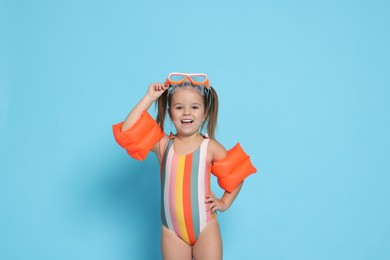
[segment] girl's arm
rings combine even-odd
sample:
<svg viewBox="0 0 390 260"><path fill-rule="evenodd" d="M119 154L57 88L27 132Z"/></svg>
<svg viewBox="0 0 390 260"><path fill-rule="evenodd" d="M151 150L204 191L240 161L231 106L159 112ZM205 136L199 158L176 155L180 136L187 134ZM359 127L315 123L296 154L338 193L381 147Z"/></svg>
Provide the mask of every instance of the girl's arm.
<svg viewBox="0 0 390 260"><path fill-rule="evenodd" d="M209 211L210 209L212 214L214 211L218 210L222 212L228 209L232 204L242 188L243 182L242 182L231 192L229 192L225 191L221 199L218 199L214 194L210 194L206 195L206 200L205 202L209 204L207 208ZM209 147L209 151L210 157L208 158L211 162L220 160L220 159L224 158L227 154L227 152L225 148L215 140L210 140Z"/></svg>
<svg viewBox="0 0 390 260"><path fill-rule="evenodd" d="M121 132L124 132L129 129L136 124L136 123L140 118L144 111L147 111L153 103L156 100L164 93L167 88L163 83L153 83L149 85L147 93L129 113L126 118L121 127ZM162 153L160 147L165 147L168 138L165 134L165 136L153 146L152 151L156 153L158 157L159 161L161 161L161 155Z"/></svg>
<svg viewBox="0 0 390 260"><path fill-rule="evenodd" d="M132 127L140 117L143 112L149 109L152 104L156 100L164 93L167 88L163 83L151 83L146 94L139 102L130 112L127 116L122 126L122 132L123 132Z"/></svg>

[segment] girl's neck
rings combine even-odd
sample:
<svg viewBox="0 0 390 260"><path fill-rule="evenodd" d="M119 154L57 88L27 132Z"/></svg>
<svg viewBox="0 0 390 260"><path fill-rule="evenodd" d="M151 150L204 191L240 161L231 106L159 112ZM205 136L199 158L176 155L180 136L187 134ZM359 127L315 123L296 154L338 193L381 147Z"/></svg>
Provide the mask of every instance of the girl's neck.
<svg viewBox="0 0 390 260"><path fill-rule="evenodd" d="M175 142L174 143L174 147L175 151L179 154L187 154L194 151L201 143L203 140L203 136L198 133L188 136L184 136L176 135L174 138Z"/></svg>
<svg viewBox="0 0 390 260"><path fill-rule="evenodd" d="M203 139L202 135L201 135L198 133L194 133L194 134L186 136L184 135L177 134L175 135L175 139L179 141L180 142L189 142L187 143L197 142L201 139Z"/></svg>

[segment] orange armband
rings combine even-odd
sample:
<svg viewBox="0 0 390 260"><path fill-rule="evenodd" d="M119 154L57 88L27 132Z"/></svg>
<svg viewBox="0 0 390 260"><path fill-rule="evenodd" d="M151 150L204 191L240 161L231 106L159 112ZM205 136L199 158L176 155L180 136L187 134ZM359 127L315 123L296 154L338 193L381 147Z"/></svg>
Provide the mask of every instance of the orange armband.
<svg viewBox="0 0 390 260"><path fill-rule="evenodd" d="M152 149L157 142L159 140L165 135L157 123L150 115L147 111L144 111L141 116L135 124L129 129L123 132L121 129L123 122L113 125L113 132L115 139L120 146L126 149L127 153L133 158L138 160L142 160L146 159L147 155Z"/></svg>
<svg viewBox="0 0 390 260"><path fill-rule="evenodd" d="M211 172L218 178L218 183L220 187L229 192L232 192L245 178L251 174L255 173L257 170L252 164L248 155L244 152L239 143L237 143L232 149L227 152L227 156L221 160L215 162L212 166Z"/></svg>

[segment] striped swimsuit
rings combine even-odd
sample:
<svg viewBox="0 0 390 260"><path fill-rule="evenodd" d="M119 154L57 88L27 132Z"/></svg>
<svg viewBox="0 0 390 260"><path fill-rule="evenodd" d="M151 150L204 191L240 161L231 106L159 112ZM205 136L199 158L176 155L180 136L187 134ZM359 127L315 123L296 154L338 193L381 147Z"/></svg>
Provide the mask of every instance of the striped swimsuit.
<svg viewBox="0 0 390 260"><path fill-rule="evenodd" d="M173 146L174 139L170 138L166 147L161 167L161 212L162 224L167 228L172 231L185 242L190 245L194 245L200 233L205 226L211 219L216 218L216 213L211 214L206 208L207 206L205 202L206 196L211 193L210 186L210 180L211 166L206 162L207 152L207 146L210 139L204 139L199 147L192 153L185 155L179 155L175 153Z"/></svg>

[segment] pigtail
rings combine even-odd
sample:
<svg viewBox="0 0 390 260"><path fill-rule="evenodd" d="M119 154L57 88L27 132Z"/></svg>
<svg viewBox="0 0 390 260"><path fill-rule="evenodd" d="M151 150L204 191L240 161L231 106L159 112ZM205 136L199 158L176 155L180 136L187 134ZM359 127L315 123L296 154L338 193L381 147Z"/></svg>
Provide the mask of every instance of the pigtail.
<svg viewBox="0 0 390 260"><path fill-rule="evenodd" d="M208 133L210 137L210 138L215 139L215 130L217 125L218 113L218 97L216 92L214 88L210 86L210 91L209 95L211 95L211 97L209 101L209 104L207 104L208 110L207 123L208 121L207 129L208 127Z"/></svg>
<svg viewBox="0 0 390 260"><path fill-rule="evenodd" d="M156 104L158 111L157 118L156 116L156 121L159 125L161 127L162 131L164 131L164 127L165 119L167 111L168 102L168 98L166 93L164 93L157 99Z"/></svg>

